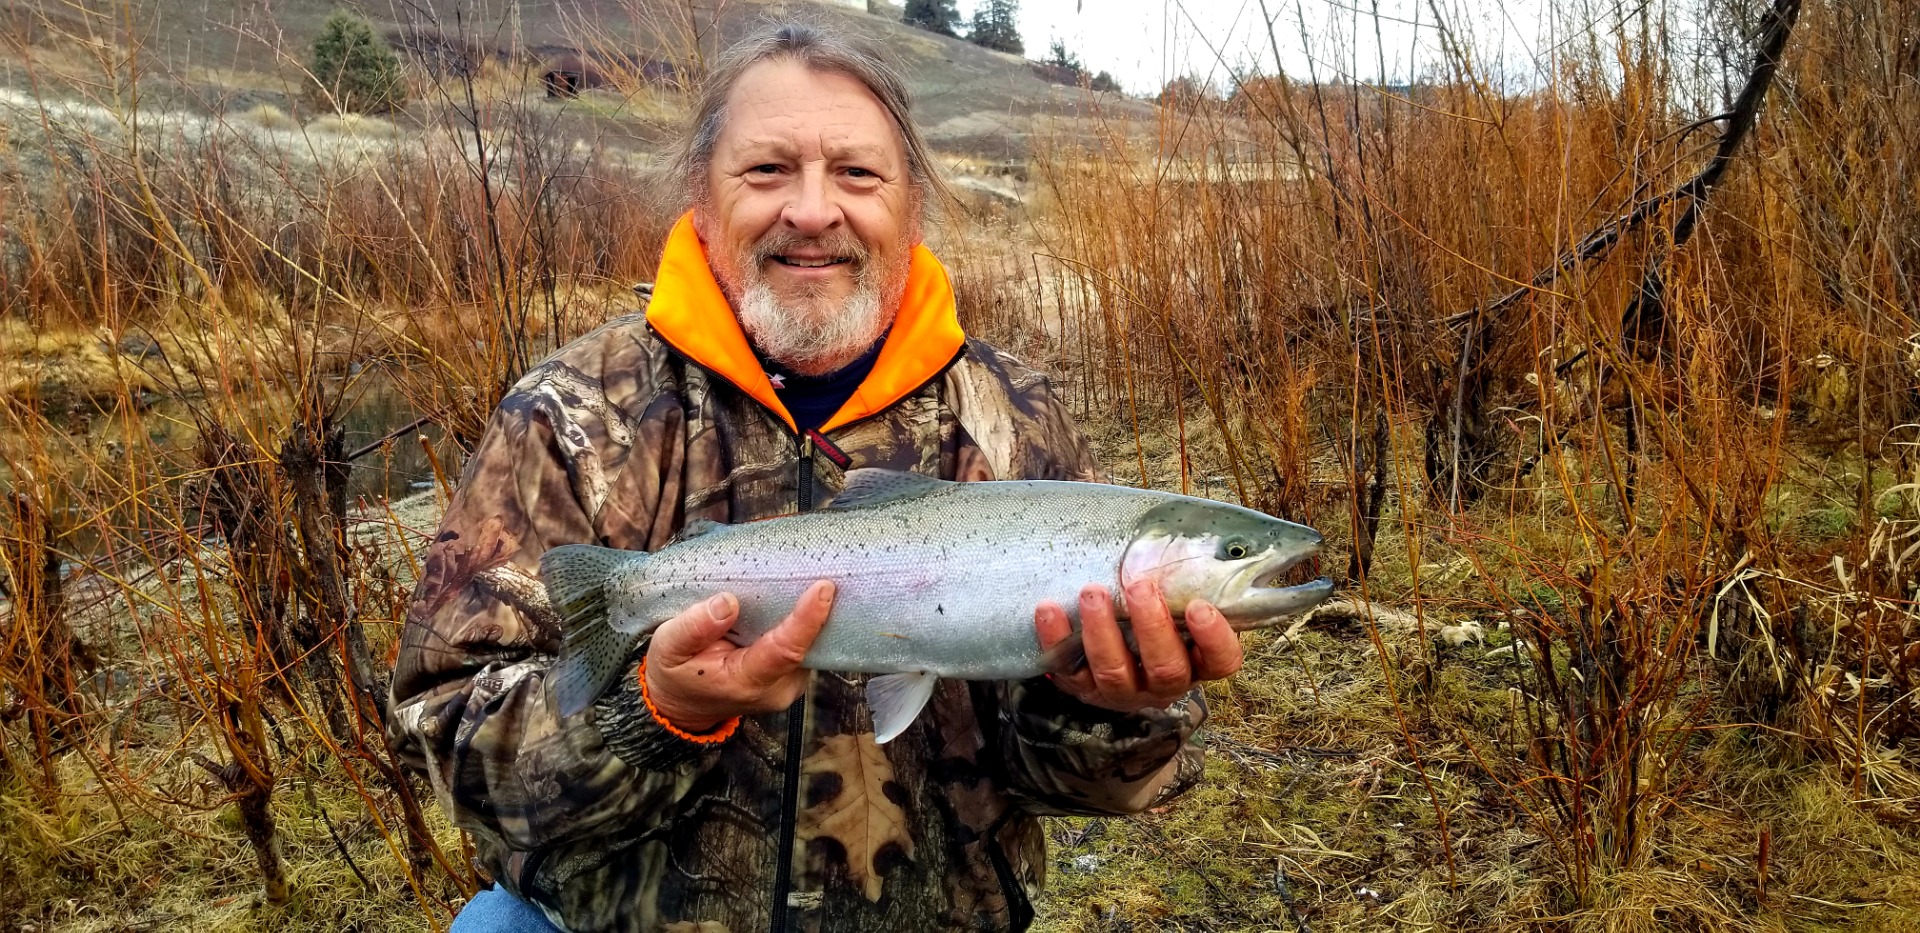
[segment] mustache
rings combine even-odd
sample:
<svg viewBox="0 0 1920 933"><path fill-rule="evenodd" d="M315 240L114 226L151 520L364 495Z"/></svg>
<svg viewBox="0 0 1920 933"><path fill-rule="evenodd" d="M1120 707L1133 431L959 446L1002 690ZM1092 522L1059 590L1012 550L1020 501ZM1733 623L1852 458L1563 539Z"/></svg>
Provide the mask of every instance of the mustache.
<svg viewBox="0 0 1920 933"><path fill-rule="evenodd" d="M849 233L841 232L821 237L808 237L784 230L773 230L755 243L750 253L751 263L749 268L756 269L774 256L783 255L802 249L806 249L849 259L857 271L865 268L871 259L871 252L863 241Z"/></svg>

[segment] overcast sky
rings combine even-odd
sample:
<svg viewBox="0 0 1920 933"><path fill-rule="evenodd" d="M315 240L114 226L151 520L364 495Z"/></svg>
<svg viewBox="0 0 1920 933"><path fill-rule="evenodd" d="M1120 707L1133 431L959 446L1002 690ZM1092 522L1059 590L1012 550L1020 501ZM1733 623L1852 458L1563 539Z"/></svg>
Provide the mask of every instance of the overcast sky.
<svg viewBox="0 0 1920 933"><path fill-rule="evenodd" d="M1288 73L1307 79L1311 65L1323 81L1333 76L1380 80L1383 63L1388 81L1399 82L1439 65L1434 6L1446 17L1448 27L1515 80L1532 84L1535 54L1552 46L1552 25L1542 18L1542 0L1285 0L1266 0L1266 12L1275 17L1273 35ZM1132 93L1152 93L1173 76L1192 73L1226 87L1227 68L1272 71L1275 53L1257 0L1020 0L1020 28L1029 58L1044 58L1051 38L1063 39L1091 71L1109 71ZM957 0L961 12L970 20L976 0ZM1374 9L1379 11L1377 42Z"/></svg>

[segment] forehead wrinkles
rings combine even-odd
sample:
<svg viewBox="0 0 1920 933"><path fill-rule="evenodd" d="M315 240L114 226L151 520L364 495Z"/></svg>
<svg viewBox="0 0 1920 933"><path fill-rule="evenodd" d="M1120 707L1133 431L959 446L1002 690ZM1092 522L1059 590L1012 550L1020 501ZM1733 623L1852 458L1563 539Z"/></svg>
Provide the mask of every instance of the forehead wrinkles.
<svg viewBox="0 0 1920 933"><path fill-rule="evenodd" d="M837 133L830 127L823 127L798 137L774 134L765 134L743 137L730 147L737 156L748 158L766 156L806 159L818 157L830 160L855 160L898 167L900 160L898 153L871 142L851 138L853 134Z"/></svg>
<svg viewBox="0 0 1920 933"><path fill-rule="evenodd" d="M797 141L803 149L817 150L831 156L882 157L890 161L904 162L906 143L901 129L881 101L858 78L838 72L814 70L797 61L764 63L746 75L734 86L721 112L720 146L745 150L755 148L792 149ZM780 80L778 70L802 71L807 81ZM821 95L819 84L827 84L830 95Z"/></svg>

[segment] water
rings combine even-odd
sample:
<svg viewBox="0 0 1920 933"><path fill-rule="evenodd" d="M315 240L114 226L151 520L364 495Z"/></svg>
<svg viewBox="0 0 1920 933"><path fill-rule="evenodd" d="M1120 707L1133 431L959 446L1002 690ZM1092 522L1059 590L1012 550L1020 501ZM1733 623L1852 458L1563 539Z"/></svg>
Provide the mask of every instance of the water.
<svg viewBox="0 0 1920 933"><path fill-rule="evenodd" d="M72 559L102 557L107 549L98 526L101 507L126 498L116 485L122 481L156 499L180 495L183 475L198 468L194 452L200 434L192 412L208 407L204 400L149 396L149 403L131 415L121 410L69 416L56 424L67 432L66 443L48 445L55 469L70 466L76 479L88 474L77 466L82 457L107 465L124 464L132 477L115 477L116 489L93 489L60 498L69 500L61 549ZM403 433L353 459L348 485L348 508L372 506L434 488L433 466L419 438L428 437L450 483L455 479L460 464L458 452L437 427L429 424ZM335 376L326 388L347 398L339 423L345 434L345 449L350 456L397 429L416 421L420 413L385 371L370 368L347 380ZM264 428L285 421L263 411L257 418L255 436L249 439L264 457L274 456L282 437ZM121 528L132 522L152 526L152 518L112 515L106 521ZM0 461L0 485L11 485L14 466ZM156 502L164 515L173 511L171 504ZM142 471L164 475L139 477Z"/></svg>
<svg viewBox="0 0 1920 933"><path fill-rule="evenodd" d="M454 474L445 477L450 483L456 480L459 465L458 452L437 427L428 424L405 433L354 460L348 484L349 503L397 499L432 487L435 483L432 465L418 437L424 435L431 441L442 468ZM421 414L383 371L375 370L358 377L364 388L342 418L347 453L357 452L395 430L416 421Z"/></svg>

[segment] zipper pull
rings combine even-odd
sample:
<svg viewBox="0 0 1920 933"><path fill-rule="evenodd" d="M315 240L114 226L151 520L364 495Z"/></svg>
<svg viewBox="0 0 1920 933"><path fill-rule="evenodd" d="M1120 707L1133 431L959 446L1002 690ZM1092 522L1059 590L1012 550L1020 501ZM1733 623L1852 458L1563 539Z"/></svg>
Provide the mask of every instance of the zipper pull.
<svg viewBox="0 0 1920 933"><path fill-rule="evenodd" d="M851 457L816 429L810 429L805 434L812 448L821 452L838 468L843 471L851 467Z"/></svg>

